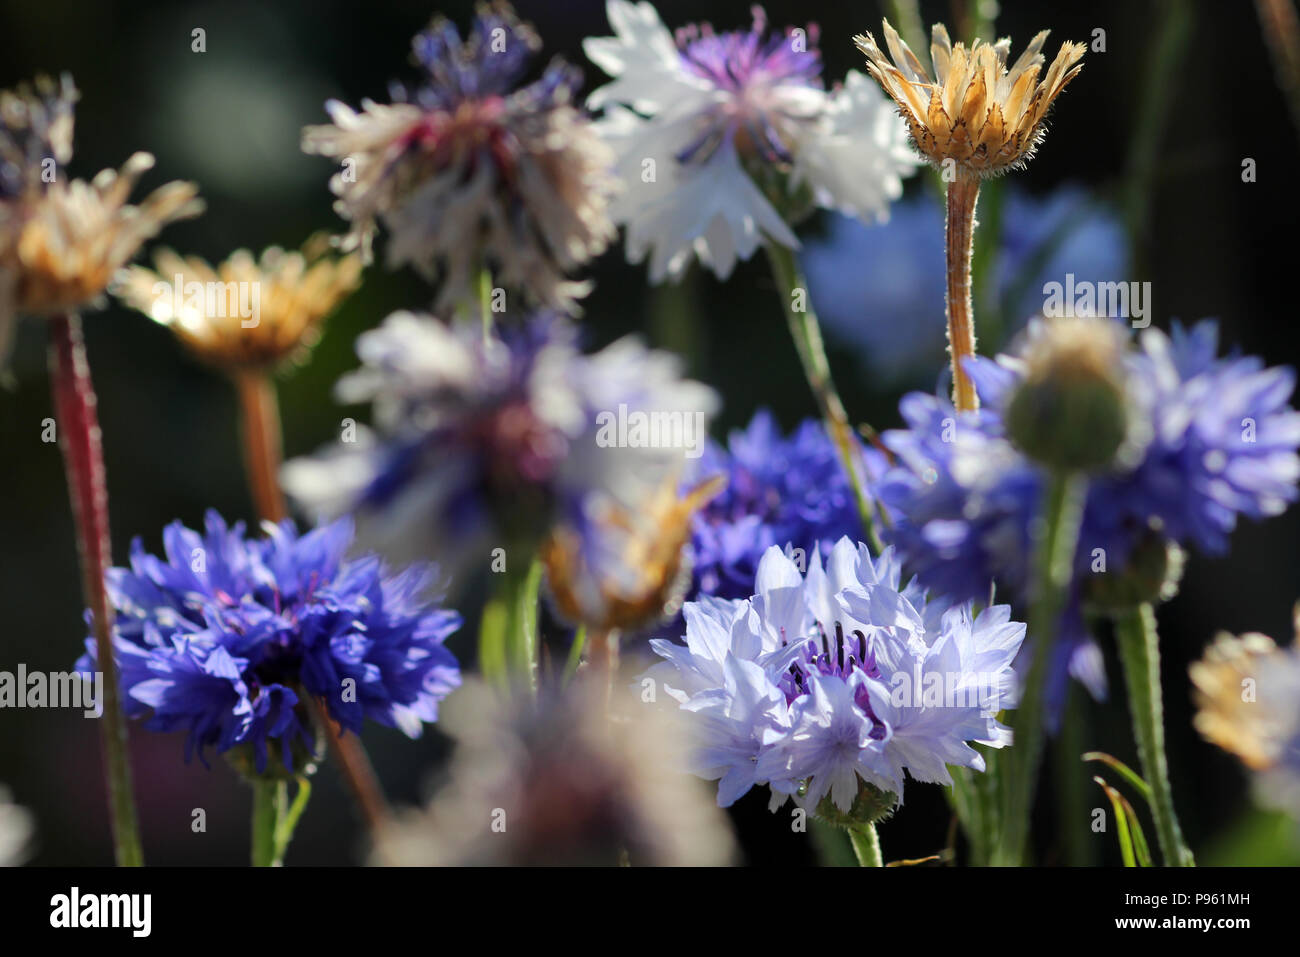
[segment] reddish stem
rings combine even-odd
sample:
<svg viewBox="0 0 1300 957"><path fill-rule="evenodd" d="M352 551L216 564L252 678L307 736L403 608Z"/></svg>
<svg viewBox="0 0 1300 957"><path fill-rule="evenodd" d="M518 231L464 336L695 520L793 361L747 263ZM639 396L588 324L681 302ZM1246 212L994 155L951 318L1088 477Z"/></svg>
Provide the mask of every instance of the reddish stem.
<svg viewBox="0 0 1300 957"><path fill-rule="evenodd" d="M50 366L52 395L77 538L84 596L92 616L97 665L104 677L104 707L100 723L117 864L136 867L143 864L127 748L127 729L121 701L118 671L112 644L113 613L105 583L105 574L111 563L107 488L95 396L78 315L61 315L50 319Z"/></svg>
<svg viewBox="0 0 1300 957"><path fill-rule="evenodd" d="M958 171L954 180L947 185L946 251L948 334L953 376L953 399L955 408L959 411L979 409L979 399L973 384L963 367L963 358L975 355L975 337L971 298L971 262L976 206L980 184L979 178Z"/></svg>
<svg viewBox="0 0 1300 957"><path fill-rule="evenodd" d="M240 402L246 465L251 489L259 517L277 523L287 516L287 507L279 484L277 471L280 465L282 442L279 408L274 385L268 373L257 371L240 371L232 376Z"/></svg>

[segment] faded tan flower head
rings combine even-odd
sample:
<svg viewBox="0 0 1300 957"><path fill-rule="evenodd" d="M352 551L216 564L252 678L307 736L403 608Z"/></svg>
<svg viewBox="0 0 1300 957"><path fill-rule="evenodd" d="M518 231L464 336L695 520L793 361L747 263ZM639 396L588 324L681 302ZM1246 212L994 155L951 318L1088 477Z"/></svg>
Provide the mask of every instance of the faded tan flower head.
<svg viewBox="0 0 1300 957"><path fill-rule="evenodd" d="M445 782L425 808L404 811L377 835L374 863L425 866L470 865L550 866L585 865L713 866L733 863L737 852L726 814L718 808L706 783L688 773L690 740L679 710L650 707L631 695L617 695L610 714L595 684L576 680L563 689L543 685L535 702L530 694L506 698L472 677L444 706L438 726L458 742Z"/></svg>
<svg viewBox="0 0 1300 957"><path fill-rule="evenodd" d="M79 309L102 295L117 271L138 252L141 245L171 221L199 214L203 207L193 183L173 182L158 188L136 207L126 202L139 176L154 165L153 156L136 152L119 171L103 170L91 182L55 180L44 192L26 199L21 218L0 257L0 271L10 280L8 308L20 314L49 315Z"/></svg>
<svg viewBox="0 0 1300 957"><path fill-rule="evenodd" d="M615 155L574 100L582 74L556 59L536 82L522 82L529 62L541 40L502 3L482 7L464 38L442 17L413 42L414 57L422 72L421 82L410 89L395 85L390 105L363 100L359 111L335 100L326 104L332 123L304 129L302 148L341 163L330 182L337 212L352 223L344 248L360 247L367 256L380 221L389 229L387 257L393 267L409 264L440 286L435 309L448 310L472 296L478 270L490 268L494 279L543 305L570 308L590 287L567 276L603 251L616 233L607 205L619 186L612 172Z"/></svg>
<svg viewBox="0 0 1300 957"><path fill-rule="evenodd" d="M546 572L551 600L557 612L565 619L597 630L632 629L655 624L677 613L691 580L690 541L692 516L720 492L726 480L719 475L678 496L675 474L635 509L611 503L595 521L596 528L584 537L566 526L555 529L543 546L541 556Z"/></svg>
<svg viewBox="0 0 1300 957"><path fill-rule="evenodd" d="M899 106L918 151L937 167L950 159L962 170L977 176L995 175L1022 166L1032 155L1045 134L1044 118L1057 96L1080 71L1085 45L1066 41L1044 76L1042 49L1049 31L1040 32L1008 70L1009 37L990 45L977 40L968 51L962 43L952 44L942 23L933 26L931 53L934 66L934 79L886 19L882 29L892 63L869 33L855 37L855 43L868 59L867 68Z"/></svg>
<svg viewBox="0 0 1300 957"><path fill-rule="evenodd" d="M1270 637L1257 633L1250 633L1237 637L1223 632L1206 651L1202 659L1189 667L1197 710L1193 725L1206 740L1236 755L1251 769L1261 771L1275 767L1283 757L1283 753L1300 722L1300 699L1289 693L1300 678L1300 663L1293 651L1279 648Z"/></svg>
<svg viewBox="0 0 1300 957"><path fill-rule="evenodd" d="M318 341L323 320L360 284L363 257L358 253L342 256L329 255L329 238L317 234L298 251L286 251L278 247L267 248L257 259L249 250L238 250L215 268L196 256L183 257L168 248L156 252L153 269L133 265L120 276L112 290L122 301L169 328L198 358L224 369L263 369L301 357Z"/></svg>

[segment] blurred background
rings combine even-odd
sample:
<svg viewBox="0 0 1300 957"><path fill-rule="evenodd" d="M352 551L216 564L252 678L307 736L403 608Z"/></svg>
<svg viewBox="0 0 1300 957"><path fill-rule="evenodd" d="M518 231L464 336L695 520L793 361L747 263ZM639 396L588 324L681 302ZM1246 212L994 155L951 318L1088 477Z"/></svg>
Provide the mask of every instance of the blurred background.
<svg viewBox="0 0 1300 957"><path fill-rule="evenodd" d="M1140 0L1047 5L1006 0L997 15L997 33L1014 38L1013 56L1038 29L1093 45L1082 73L1059 102L1047 141L1027 171L993 182L980 198L975 308L983 352L994 351L1041 303L1041 284L1051 278L1150 280L1155 326L1217 316L1225 341L1275 364L1296 364L1296 177L1299 138L1276 80L1253 4ZM299 151L300 128L324 121L326 99L384 98L390 79L410 79L409 40L438 11L465 25L471 2L299 0L3 2L0 85L9 87L39 72L71 71L81 91L72 174L87 178L142 148L158 156L144 189L174 178L197 180L209 207L203 217L165 230L164 244L217 261L238 247L297 246L316 229L340 229L327 187L331 162ZM155 551L164 525L177 518L194 527L210 506L232 519L252 517L242 469L234 396L225 381L184 354L167 330L111 302L85 324L105 437L114 551L120 562L137 534ZM1240 765L1192 731L1186 667L1219 630L1264 632L1286 642L1300 586L1300 509L1237 531L1230 558L1192 558L1179 597L1160 611L1172 780L1184 828L1202 863L1300 863L1300 850L1276 819L1252 811ZM909 389L935 390L944 364L941 209L932 173L914 176L889 225L865 227L827 216L803 226L811 298L822 314L838 385L852 416L882 429L898 425L897 398ZM9 388L0 392L0 670L69 670L85 637L74 541L58 448L41 442L42 420L51 415L42 326L26 321L20 329ZM596 264L584 322L593 348L632 331L687 357L691 371L726 397L717 437L767 405L789 427L814 411L762 256L722 283L696 269L678 286L654 290L616 247ZM96 726L75 711L0 711L0 778L38 818L37 864L108 864L112 860ZM248 790L224 764L183 763L181 737L133 729L131 743L147 860L160 864L234 864L247 862ZM331 321L310 362L280 382L287 455L305 454L336 435L341 415L329 388L355 362L351 342L395 309L427 307L431 292L413 274L375 267ZM291 865L363 861L364 834L332 769L325 766L288 857ZM818 23L828 83L863 65L850 37L879 25L882 4L774 1L765 6L773 25ZM601 0L522 0L515 6L545 40L544 52L583 65L590 90L603 75L581 55L582 37L610 34ZM450 748L436 727L417 742L373 726L365 741L394 803L416 802ZM909 787L907 805L880 830L886 860L925 857L946 846L950 816L939 787ZM757 790L732 810L747 860L753 863L813 863L815 839L770 816ZM1062 860L1054 782L1073 779L1089 808L1103 805L1102 795L1060 748L1051 755L1038 825L1042 860ZM1136 765L1125 706L1118 699L1105 706L1085 701L1081 749L1104 749ZM707 20L721 30L749 26L749 4L738 0L660 0L656 5L669 27ZM923 0L922 18L947 21L956 40L980 4ZM1094 835L1086 853L1097 862L1117 862L1113 835ZM462 658L472 657L474 622L449 643ZM1112 644L1104 641L1112 688L1121 682ZM191 833L193 809L206 809L207 833ZM190 50L195 28L206 30L206 53ZM1244 160L1255 160L1256 181L1243 183Z"/></svg>

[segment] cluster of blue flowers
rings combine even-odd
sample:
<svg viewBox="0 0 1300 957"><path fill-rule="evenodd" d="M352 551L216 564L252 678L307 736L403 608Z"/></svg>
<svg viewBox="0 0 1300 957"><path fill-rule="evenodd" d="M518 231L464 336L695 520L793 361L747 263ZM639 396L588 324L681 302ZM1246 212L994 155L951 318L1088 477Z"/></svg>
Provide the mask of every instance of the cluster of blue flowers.
<svg viewBox="0 0 1300 957"><path fill-rule="evenodd" d="M457 661L443 643L462 623L458 613L430 604L424 594L435 581L432 567L416 566L392 575L377 557L345 558L353 533L351 521L343 520L300 535L290 521L267 526L265 539L248 539L242 522L229 527L216 512L208 512L202 534L175 522L164 531L164 557L148 554L140 540L133 541L130 568L113 568L107 582L117 616L115 645L129 717L149 716L146 727L158 731L185 730L187 759L211 746L219 753L245 748L258 774L265 771L273 743L285 768L292 771L314 750L318 733L305 706L307 695L321 699L342 730L359 733L365 718L418 737L423 723L436 721L440 701L461 683ZM90 640L76 670L87 674L95 669L94 642Z"/></svg>
<svg viewBox="0 0 1300 957"><path fill-rule="evenodd" d="M1153 328L1141 332L1140 348L1125 355L1125 373L1138 444L1131 460L1090 480L1076 560L1075 588L1062 627L1050 692L1059 701L1067 670L1100 695L1106 686L1100 656L1084 624L1081 591L1103 555L1108 571L1122 570L1136 548L1153 538L1193 546L1214 555L1223 552L1239 515L1257 519L1278 513L1296 498L1300 466L1300 415L1287 404L1294 389L1294 372L1284 368L1266 369L1256 357L1219 357L1217 325L1205 320L1189 330L1176 326L1171 338ZM877 485L877 492L895 518L886 535L925 587L958 600L987 598L992 583L1011 600L1024 601L1028 595L1034 523L1040 514L1045 472L1016 449L1005 434L1001 411L1021 376L1014 358L976 359L968 365L984 405L977 413L956 413L945 398L911 393L900 405L907 429L888 432L882 437L899 462Z"/></svg>

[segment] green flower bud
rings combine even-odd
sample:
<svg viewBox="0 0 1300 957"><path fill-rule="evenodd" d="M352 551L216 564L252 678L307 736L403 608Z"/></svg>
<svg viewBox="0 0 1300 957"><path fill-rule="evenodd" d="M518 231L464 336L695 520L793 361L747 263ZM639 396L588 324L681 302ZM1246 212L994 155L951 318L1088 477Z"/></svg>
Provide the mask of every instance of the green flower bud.
<svg viewBox="0 0 1300 957"><path fill-rule="evenodd" d="M1004 417L1009 437L1026 455L1052 468L1069 471L1095 471L1110 465L1124 446L1129 427L1129 413L1122 366L1125 343L1122 329L1108 319L1070 317L1045 321L1032 333L1024 353L1026 377L1010 398Z"/></svg>
<svg viewBox="0 0 1300 957"><path fill-rule="evenodd" d="M833 802L829 793L821 799L814 812L816 817L829 824L844 828L860 828L883 819L897 806L898 800L894 792L885 792L859 779L858 793L848 813L843 812Z"/></svg>
<svg viewBox="0 0 1300 957"><path fill-rule="evenodd" d="M1157 604L1171 599L1177 592L1184 565L1184 553L1177 544L1166 540L1156 530L1150 530L1132 551L1123 567L1090 574L1083 578L1083 600L1086 610L1094 614L1118 617L1147 602Z"/></svg>

